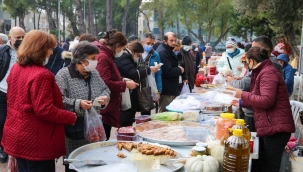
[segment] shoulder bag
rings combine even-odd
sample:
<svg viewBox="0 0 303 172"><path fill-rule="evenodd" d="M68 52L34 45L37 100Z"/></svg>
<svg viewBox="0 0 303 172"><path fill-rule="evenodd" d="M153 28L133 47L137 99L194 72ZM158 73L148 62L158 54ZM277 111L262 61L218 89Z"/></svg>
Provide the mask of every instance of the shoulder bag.
<svg viewBox="0 0 303 172"><path fill-rule="evenodd" d="M154 105L152 96L151 91L151 86L150 88L147 84L147 87L142 87L141 81L140 84L138 91L138 97L139 109L136 111L141 112L149 111L155 108ZM140 82L140 74L139 70L137 70L139 78L139 80ZM146 72L147 74L147 71L145 68Z"/></svg>

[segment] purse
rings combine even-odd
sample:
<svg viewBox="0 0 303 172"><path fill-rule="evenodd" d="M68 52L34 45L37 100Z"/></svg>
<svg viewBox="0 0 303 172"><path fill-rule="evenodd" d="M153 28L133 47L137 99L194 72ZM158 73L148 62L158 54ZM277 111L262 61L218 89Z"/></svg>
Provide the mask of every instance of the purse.
<svg viewBox="0 0 303 172"><path fill-rule="evenodd" d="M148 84L146 87L142 87L142 84L140 80L140 72L137 70L139 78L139 81L140 85L138 91L138 97L139 109L136 111L141 112L149 111L155 108L153 101L151 87L150 88ZM147 74L147 71L145 68L146 72Z"/></svg>

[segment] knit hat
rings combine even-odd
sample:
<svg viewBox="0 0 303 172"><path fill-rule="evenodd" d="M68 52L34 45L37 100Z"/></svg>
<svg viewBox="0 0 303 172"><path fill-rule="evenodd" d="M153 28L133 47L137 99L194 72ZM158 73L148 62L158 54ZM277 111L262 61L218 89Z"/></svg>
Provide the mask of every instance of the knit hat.
<svg viewBox="0 0 303 172"><path fill-rule="evenodd" d="M237 47L237 43L235 39L232 37L228 37L226 42L226 46L231 45L232 46Z"/></svg>
<svg viewBox="0 0 303 172"><path fill-rule="evenodd" d="M283 43L278 43L275 48L275 51L277 51L285 46Z"/></svg>
<svg viewBox="0 0 303 172"><path fill-rule="evenodd" d="M190 45L192 42L191 38L189 36L185 36L182 41L182 45Z"/></svg>

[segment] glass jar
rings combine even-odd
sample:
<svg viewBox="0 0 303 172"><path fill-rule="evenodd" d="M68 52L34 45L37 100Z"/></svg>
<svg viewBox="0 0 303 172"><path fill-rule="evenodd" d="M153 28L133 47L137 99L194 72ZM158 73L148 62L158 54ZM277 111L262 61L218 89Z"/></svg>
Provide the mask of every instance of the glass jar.
<svg viewBox="0 0 303 172"><path fill-rule="evenodd" d="M195 146L194 148L193 146L192 155L192 156L196 156L200 155L203 156L201 155L206 155L206 148L205 147L201 147Z"/></svg>

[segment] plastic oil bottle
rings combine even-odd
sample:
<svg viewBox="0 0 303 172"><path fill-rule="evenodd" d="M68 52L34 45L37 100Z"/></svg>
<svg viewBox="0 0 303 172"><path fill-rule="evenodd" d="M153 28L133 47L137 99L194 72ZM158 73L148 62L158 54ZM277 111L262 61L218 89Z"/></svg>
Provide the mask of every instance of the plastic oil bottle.
<svg viewBox="0 0 303 172"><path fill-rule="evenodd" d="M243 137L243 131L240 129L234 129L233 131L233 135L229 137L225 143L225 147L223 159L223 167L222 171L225 172L243 172L248 171L250 152L249 143L246 138Z"/></svg>
<svg viewBox="0 0 303 172"><path fill-rule="evenodd" d="M236 121L236 125L233 126L229 131L229 136L232 136L233 134L233 130L236 129L241 129L243 132L243 137L245 137L246 138L248 142L250 142L251 136L251 134L249 130L245 125L244 119L237 119Z"/></svg>
<svg viewBox="0 0 303 172"><path fill-rule="evenodd" d="M235 117L235 114L231 113L222 113L221 112L220 117L216 122L216 137L219 141L224 135L225 140L226 139L229 137L229 129L236 124L234 117Z"/></svg>

